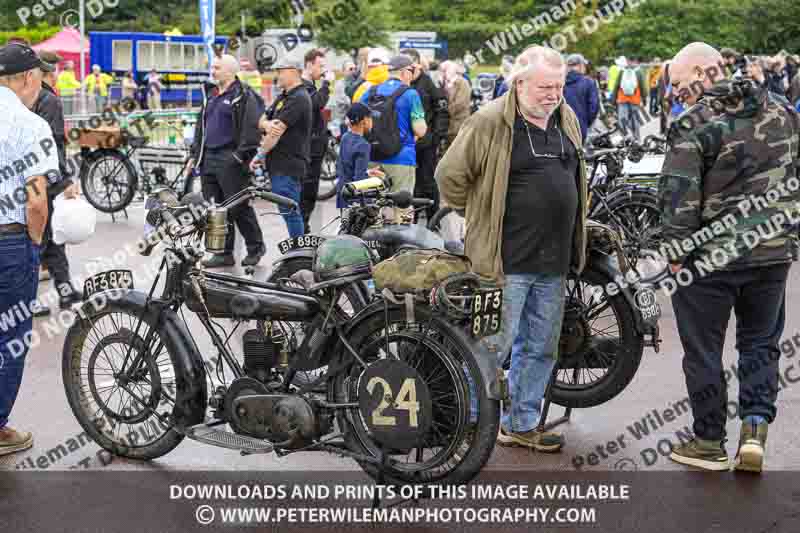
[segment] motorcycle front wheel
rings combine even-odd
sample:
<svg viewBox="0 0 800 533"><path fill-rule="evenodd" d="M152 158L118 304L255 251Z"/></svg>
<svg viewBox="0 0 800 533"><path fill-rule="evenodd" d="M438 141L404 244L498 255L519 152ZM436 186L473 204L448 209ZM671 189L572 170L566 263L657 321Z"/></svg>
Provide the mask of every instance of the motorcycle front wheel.
<svg viewBox="0 0 800 533"><path fill-rule="evenodd" d="M177 396L177 377L170 353L169 341L146 316L137 333L136 327L139 317L129 310L110 304L106 309L87 320L78 320L68 333L63 350L62 375L68 402L74 415L89 437L101 447L117 456L142 460L150 460L170 453L185 437L175 429L171 419ZM140 363L135 369L129 365L137 355L144 353ZM145 342L151 330L150 341ZM129 351L128 364L124 362Z"/></svg>
<svg viewBox="0 0 800 533"><path fill-rule="evenodd" d="M474 345L459 328L437 317L426 307L419 305L415 307L416 321L412 326L407 323L404 309L392 307L384 314L383 302L378 302L370 316L364 318L351 333L348 340L367 366L384 359L396 359L415 369L430 394L432 410L431 427L415 446L402 449L388 449L375 438L359 408L352 408L338 412L338 424L351 451L379 459L386 453L385 469L370 461L359 461L359 465L374 479L396 484L465 484L474 478L486 464L494 448L500 421L500 402L488 397L484 380L475 359ZM337 403L358 402L358 383L365 370L358 361L354 361L330 380L329 393L330 400Z"/></svg>

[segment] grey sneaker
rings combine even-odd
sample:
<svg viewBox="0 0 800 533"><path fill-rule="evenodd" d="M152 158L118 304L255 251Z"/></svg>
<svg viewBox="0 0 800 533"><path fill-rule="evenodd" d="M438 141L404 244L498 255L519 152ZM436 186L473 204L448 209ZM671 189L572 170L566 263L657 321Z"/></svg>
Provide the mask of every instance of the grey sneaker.
<svg viewBox="0 0 800 533"><path fill-rule="evenodd" d="M727 453L722 445L722 441L711 441L696 438L691 441L683 445L673 449L669 457L672 460L678 463L703 469L713 471L726 471L730 469L729 459Z"/></svg>
<svg viewBox="0 0 800 533"><path fill-rule="evenodd" d="M2 456L18 452L31 448L33 445L33 435L29 432L20 432L7 426L0 430L0 456Z"/></svg>
<svg viewBox="0 0 800 533"><path fill-rule="evenodd" d="M540 431L536 429L521 433L508 432L501 426L498 434L497 443L503 446L516 447L514 446L526 447L540 452L549 453L555 453L560 451L563 445L563 437L556 433Z"/></svg>
<svg viewBox="0 0 800 533"><path fill-rule="evenodd" d="M734 470L760 473L763 468L764 456L768 430L768 423L764 422L757 424L745 421L742 426L738 451L734 463Z"/></svg>

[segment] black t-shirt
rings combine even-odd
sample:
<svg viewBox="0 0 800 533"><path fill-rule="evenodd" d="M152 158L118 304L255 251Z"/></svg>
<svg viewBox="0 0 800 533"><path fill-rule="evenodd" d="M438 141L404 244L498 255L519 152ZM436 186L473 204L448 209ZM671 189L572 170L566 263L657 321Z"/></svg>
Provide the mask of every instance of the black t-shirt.
<svg viewBox="0 0 800 533"><path fill-rule="evenodd" d="M302 83L290 91L279 96L267 113L267 119L272 120L276 119L285 123L287 128L278 143L268 155L267 160L267 171L274 176L290 176L301 180L306 174L307 168L310 163L310 150L312 119L312 110L311 99Z"/></svg>
<svg viewBox="0 0 800 533"><path fill-rule="evenodd" d="M571 257L574 227L578 204L577 178L578 174L578 159L576 149L557 123L555 116L550 120L547 131L525 121L518 113L514 127L512 153L503 229L502 255L505 274L529 274L533 273L564 274L568 272ZM556 158L532 156L531 143L537 155L556 155Z"/></svg>

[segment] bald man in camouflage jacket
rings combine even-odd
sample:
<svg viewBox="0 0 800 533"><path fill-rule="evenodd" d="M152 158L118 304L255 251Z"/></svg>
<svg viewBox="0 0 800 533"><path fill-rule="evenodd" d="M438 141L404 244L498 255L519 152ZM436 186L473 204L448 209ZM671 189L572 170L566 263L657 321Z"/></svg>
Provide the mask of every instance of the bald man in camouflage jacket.
<svg viewBox="0 0 800 533"><path fill-rule="evenodd" d="M800 120L787 101L746 80L728 80L720 53L704 43L693 43L682 50L671 63L673 90L690 108L672 125L668 138L669 145L659 189L664 219L662 254L669 261L677 282L672 302L684 351L683 367L693 414L695 439L675 449L670 457L677 462L710 470L729 470L729 459L724 447L727 400L727 385L722 366L723 344L731 310L735 310L739 359L739 413L743 423L734 468L761 472L768 425L775 419L777 394L780 388L778 344L784 328L786 279L797 247L797 225L800 220L800 182L796 176L800 145Z"/></svg>

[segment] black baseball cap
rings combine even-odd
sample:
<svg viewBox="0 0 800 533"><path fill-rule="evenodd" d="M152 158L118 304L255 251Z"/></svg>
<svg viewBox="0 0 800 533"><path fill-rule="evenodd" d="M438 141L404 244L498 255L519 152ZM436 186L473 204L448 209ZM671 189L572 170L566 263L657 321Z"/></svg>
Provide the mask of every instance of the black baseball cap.
<svg viewBox="0 0 800 533"><path fill-rule="evenodd" d="M16 42L0 47L0 76L7 76L29 71L38 68L48 71L50 70L50 66L44 63L32 48L24 44Z"/></svg>
<svg viewBox="0 0 800 533"><path fill-rule="evenodd" d="M357 124L366 118L370 116L375 117L376 113L372 112L368 106L362 103L358 102L353 104L349 111L347 112L346 117L350 124Z"/></svg>

